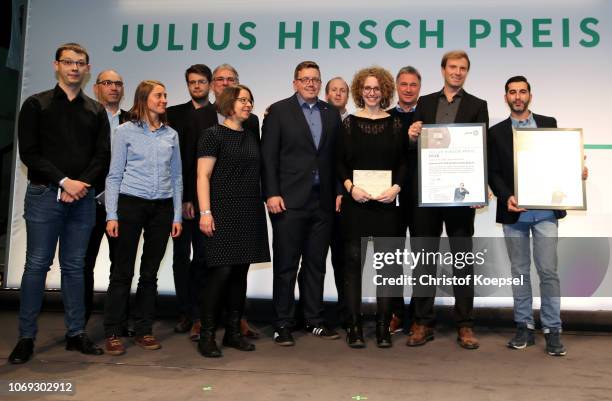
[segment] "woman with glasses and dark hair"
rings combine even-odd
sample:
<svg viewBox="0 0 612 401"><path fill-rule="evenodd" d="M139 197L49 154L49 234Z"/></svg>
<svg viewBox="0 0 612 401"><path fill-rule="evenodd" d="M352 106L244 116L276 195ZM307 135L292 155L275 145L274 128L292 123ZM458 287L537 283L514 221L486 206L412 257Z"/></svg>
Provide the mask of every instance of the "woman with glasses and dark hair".
<svg viewBox="0 0 612 401"><path fill-rule="evenodd" d="M130 121L119 126L114 135L109 173L106 180L105 200L107 216L106 230L109 236L116 239L114 262L106 298L104 322L106 352L112 355L122 355L126 350L119 337L121 333L132 281L137 251L141 233L144 239L134 313L136 344L151 351L162 347L153 335L152 326L155 315L155 303L157 292L157 273L167 245L169 236L176 237L181 234L182 182L181 162L177 132L168 126L166 116L167 97L165 86L159 81L148 80L140 82L135 92L133 107L130 111Z"/></svg>
<svg viewBox="0 0 612 401"><path fill-rule="evenodd" d="M338 141L337 156L337 168L338 176L346 191L341 207L341 230L344 242L346 259L345 274L345 294L349 317L347 324L347 344L353 348L363 348L365 344L363 336L361 319L362 275L366 246L362 246L362 237L403 237L400 211L396 204L396 198L401 189L400 185L404 180L406 168L407 133L402 132L400 119L390 116L385 110L392 103L394 92L394 79L388 71L378 67L369 67L356 72L352 82L351 92L354 102L359 109L355 114L350 115L343 121L344 131ZM385 348L392 346L389 328L391 317L391 295L397 295L376 287L377 305L376 337L378 347ZM361 187L360 181L354 182L355 170L376 170L390 178L376 194L370 189ZM378 244L377 239L374 244L375 251L385 247ZM383 270L383 274L388 274L388 270Z"/></svg>
<svg viewBox="0 0 612 401"><path fill-rule="evenodd" d="M249 117L253 108L253 96L248 87L241 85L226 87L215 102L218 112L227 118L223 123L207 129L201 135L198 148L197 187L200 211L200 229L206 236L202 250L206 262L204 284L200 294L201 304L201 330L198 350L204 357L218 357L223 356L215 341L216 318L223 306L227 310L223 345L243 351L253 351L256 347L247 341L240 332L240 319L243 313L246 295L247 275L250 264L270 261L264 205L260 187L261 158L257 134L245 129L243 124Z"/></svg>

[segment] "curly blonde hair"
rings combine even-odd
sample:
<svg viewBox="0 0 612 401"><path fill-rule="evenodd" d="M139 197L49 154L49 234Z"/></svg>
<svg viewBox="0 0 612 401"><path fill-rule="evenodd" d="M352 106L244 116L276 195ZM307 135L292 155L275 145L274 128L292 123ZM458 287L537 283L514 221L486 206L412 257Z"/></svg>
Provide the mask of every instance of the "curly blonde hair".
<svg viewBox="0 0 612 401"><path fill-rule="evenodd" d="M380 87L381 93L381 108L385 109L390 106L390 105L393 100L395 89L395 84L392 74L387 70L381 67L373 66L359 70L354 76L351 85L351 94L356 107L363 108L365 104L363 98L363 89L365 80L370 76L376 78Z"/></svg>

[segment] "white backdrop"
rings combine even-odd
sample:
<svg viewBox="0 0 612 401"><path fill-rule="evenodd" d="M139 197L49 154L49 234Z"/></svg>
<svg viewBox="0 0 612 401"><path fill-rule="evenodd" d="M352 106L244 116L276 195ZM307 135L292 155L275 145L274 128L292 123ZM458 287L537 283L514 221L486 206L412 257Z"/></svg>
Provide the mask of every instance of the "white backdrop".
<svg viewBox="0 0 612 401"><path fill-rule="evenodd" d="M503 99L505 79L513 75L526 75L531 82L534 98L532 108L536 113L555 116L560 127L583 127L588 165L591 172L587 187L588 212L571 212L560 224L560 236L611 237L612 229L611 190L608 182L609 170L612 165L609 127L604 107L612 90L611 2L600 0L533 1L517 0L513 2L493 0L407 2L389 0L313 1L302 3L273 0L253 1L141 0L53 0L30 0L28 6L21 97L21 102L32 94L52 87L56 82L51 64L58 44L75 41L84 45L90 52L93 78L102 69L112 68L121 73L127 85L123 108L130 108L134 88L142 79L158 79L166 84L171 105L188 100L183 73L193 63L204 63L213 68L220 63L230 63L240 72L240 81L252 88L256 101L255 113L262 119L266 105L292 94L291 84L294 66L302 60L311 59L320 63L323 81L339 74L349 81L359 68L374 64L386 67L394 74L403 65L414 65L423 75L422 95L442 88L439 64L442 53L452 49L465 49L470 55L472 66L465 89L488 101L491 125L507 117L508 111ZM22 217L26 178L25 167L16 156L7 280L7 287L19 287L25 257L25 225ZM248 290L251 297L271 297L271 263L251 267ZM477 212L476 236L501 236L501 227L495 224L495 201L487 208ZM594 297L589 299L565 298L563 305L566 309L612 309L612 300ZM159 273L159 292L173 292L170 243ZM96 270L96 290L105 290L108 283L107 247L103 242ZM48 275L47 287L60 287L57 260ZM336 298L330 264L324 292L327 298ZM510 299L480 299L476 305L511 305ZM91 95L92 78L84 89ZM128 39L122 44L125 31Z"/></svg>

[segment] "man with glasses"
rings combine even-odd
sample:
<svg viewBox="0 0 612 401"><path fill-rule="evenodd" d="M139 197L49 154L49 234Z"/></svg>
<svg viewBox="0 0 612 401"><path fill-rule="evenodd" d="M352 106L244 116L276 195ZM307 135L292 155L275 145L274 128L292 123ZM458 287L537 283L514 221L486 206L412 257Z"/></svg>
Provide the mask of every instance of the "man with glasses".
<svg viewBox="0 0 612 401"><path fill-rule="evenodd" d="M37 320L42 304L47 273L53 261L58 240L62 292L67 330L66 337L66 350L78 351L84 354L99 355L104 351L92 343L85 333L84 278L84 260L91 231L95 223L95 190L91 186L107 172L110 160L109 143L109 124L106 112L101 105L84 94L81 87L90 70L88 52L77 43L67 43L56 49L54 67L58 82L55 88L31 96L23 102L18 121L18 134L20 158L28 170L28 185L25 197L24 213L27 237L26 260L21 285L19 323L19 340L8 359L13 364L25 363L31 358L38 327Z"/></svg>
<svg viewBox="0 0 612 401"><path fill-rule="evenodd" d="M179 319L174 328L175 332L182 333L190 332L190 338L194 341L198 341L200 333L200 318L198 296L201 272L201 268L194 267L190 258L193 250L194 260L203 236L199 231L196 196L196 155L199 129L203 130L216 124L214 108L209 101L209 95L212 76L210 68L203 64L196 64L189 67L185 72L185 79L190 96L190 100L185 103L168 107L167 114L169 123L178 133L181 154L183 181L183 230L180 236L173 239L173 271L175 288L179 311Z"/></svg>
<svg viewBox="0 0 612 401"><path fill-rule="evenodd" d="M323 319L323 286L326 269L326 258L331 236L336 196L338 187L335 172L335 145L342 125L338 109L318 99L321 83L319 66L311 61L303 61L295 68L293 86L295 94L270 106L268 114L264 119L262 141L262 181L264 194L273 229L273 300L276 316L274 339L276 343L283 346L291 346L295 344L291 331L295 324L295 305L294 292L300 257L303 277L303 291L300 295L303 306L306 330L316 336L329 339L340 338L335 330L327 326Z"/></svg>
<svg viewBox="0 0 612 401"><path fill-rule="evenodd" d="M105 176L101 176L94 184L96 195L96 222L91 234L85 258L85 321L88 322L92 311L94 292L94 270L102 239L106 232L106 213L102 194L105 187ZM93 90L98 102L104 106L110 126L111 143L116 127L129 119L128 112L119 108L124 95L124 83L122 78L116 71L109 69L99 73L93 86ZM114 245L113 239L107 236L109 251L110 268L112 272L113 267ZM133 331L128 328L127 315L124 322L122 336L133 337Z"/></svg>

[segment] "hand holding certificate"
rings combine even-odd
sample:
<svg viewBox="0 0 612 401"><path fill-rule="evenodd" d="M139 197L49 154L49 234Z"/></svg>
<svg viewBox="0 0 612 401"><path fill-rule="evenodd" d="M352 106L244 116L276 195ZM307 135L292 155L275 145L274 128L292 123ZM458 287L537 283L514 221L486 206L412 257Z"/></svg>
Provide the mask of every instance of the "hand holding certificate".
<svg viewBox="0 0 612 401"><path fill-rule="evenodd" d="M353 170L353 184L367 192L374 200L386 201L389 196L392 200L396 197L392 194L386 194L386 192L390 190L392 186L392 172L389 170Z"/></svg>

